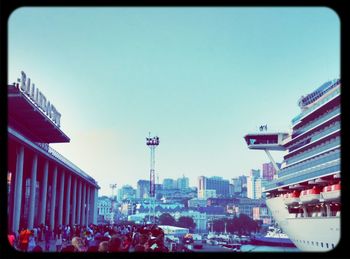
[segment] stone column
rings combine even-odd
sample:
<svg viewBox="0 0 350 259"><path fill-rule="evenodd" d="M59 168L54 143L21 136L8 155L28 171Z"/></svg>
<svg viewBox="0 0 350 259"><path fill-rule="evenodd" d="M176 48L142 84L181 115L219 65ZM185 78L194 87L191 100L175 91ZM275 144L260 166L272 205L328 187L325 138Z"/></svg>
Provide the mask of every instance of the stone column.
<svg viewBox="0 0 350 259"><path fill-rule="evenodd" d="M47 192L48 174L49 168L49 164L48 160L46 160L44 165L43 176L41 194L41 208L40 219L40 223L44 224L45 225L46 212Z"/></svg>
<svg viewBox="0 0 350 259"><path fill-rule="evenodd" d="M97 203L98 193L98 189L95 187L93 187L93 223L96 224L97 224Z"/></svg>
<svg viewBox="0 0 350 259"><path fill-rule="evenodd" d="M76 224L76 201L77 185L77 179L78 178L74 177L73 193L72 200L72 209L71 220L71 224Z"/></svg>
<svg viewBox="0 0 350 259"><path fill-rule="evenodd" d="M38 155L36 154L34 154L32 164L32 168L30 182L30 191L29 208L28 223L28 227L31 231L33 229L34 221L35 202L36 188L37 171Z"/></svg>
<svg viewBox="0 0 350 259"><path fill-rule="evenodd" d="M89 184L86 186L87 190L87 199L86 206L87 204L86 211L86 225L89 225L91 223L90 220L90 198L91 200L90 195L90 188Z"/></svg>
<svg viewBox="0 0 350 259"><path fill-rule="evenodd" d="M82 193L82 184L81 180L79 180L78 185L79 186L78 190L78 194L77 209L77 224L81 225L81 207L82 201L81 203Z"/></svg>
<svg viewBox="0 0 350 259"><path fill-rule="evenodd" d="M65 212L66 210L65 219L65 225L69 225L70 206L70 199L71 195L70 197L71 189L71 179L72 177L70 173L68 171L68 175L67 190L66 201Z"/></svg>
<svg viewBox="0 0 350 259"><path fill-rule="evenodd" d="M82 202L81 211L82 209L81 214L81 223L82 225L86 225L85 219L86 213L85 215L86 211L86 185L83 181L82 185L83 193Z"/></svg>
<svg viewBox="0 0 350 259"><path fill-rule="evenodd" d="M14 197L13 218L12 231L17 232L19 229L19 225L21 212L22 198L22 192L23 174L24 154L24 148L25 147L21 146L17 148L16 153L16 174L15 178Z"/></svg>
<svg viewBox="0 0 350 259"><path fill-rule="evenodd" d="M53 176L51 188L52 191L51 196L50 216L50 224L51 230L53 230L55 226L55 213L56 201L56 197L57 179L57 166L55 166L53 172Z"/></svg>
<svg viewBox="0 0 350 259"><path fill-rule="evenodd" d="M63 170L62 170L61 174L60 183L59 203L58 216L58 225L62 225L63 213L63 208L64 194L64 190L65 174Z"/></svg>

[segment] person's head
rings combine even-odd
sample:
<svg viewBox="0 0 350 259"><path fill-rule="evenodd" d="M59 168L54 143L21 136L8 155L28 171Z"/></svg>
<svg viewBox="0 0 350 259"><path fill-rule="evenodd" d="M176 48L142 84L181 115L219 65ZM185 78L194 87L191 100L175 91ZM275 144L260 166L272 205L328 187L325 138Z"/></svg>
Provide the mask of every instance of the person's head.
<svg viewBox="0 0 350 259"><path fill-rule="evenodd" d="M33 249L32 252L42 252L42 247L40 245L36 245Z"/></svg>
<svg viewBox="0 0 350 259"><path fill-rule="evenodd" d="M121 238L119 236L115 235L114 234L108 242L108 251L111 252L116 252L120 251L121 242L122 242Z"/></svg>
<svg viewBox="0 0 350 259"><path fill-rule="evenodd" d="M72 242L71 242L73 246L74 246L76 250L80 252L80 251L84 251L84 243L82 238L75 236L77 237L73 237Z"/></svg>
<svg viewBox="0 0 350 259"><path fill-rule="evenodd" d="M100 243L98 247L98 252L108 252L108 246L109 242L107 241L104 241L100 242Z"/></svg>

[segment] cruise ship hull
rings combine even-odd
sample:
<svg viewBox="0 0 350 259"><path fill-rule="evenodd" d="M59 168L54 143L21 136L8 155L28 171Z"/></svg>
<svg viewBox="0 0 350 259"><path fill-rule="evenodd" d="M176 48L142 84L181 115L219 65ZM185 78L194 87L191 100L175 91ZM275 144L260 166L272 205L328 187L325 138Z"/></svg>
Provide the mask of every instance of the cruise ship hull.
<svg viewBox="0 0 350 259"><path fill-rule="evenodd" d="M310 251L319 252L332 250L338 243L340 239L340 216L324 217L318 217L296 218L294 214L290 214L284 202L282 197L274 197L266 200L266 203L276 221L281 228L288 236L295 245L298 248L302 251Z"/></svg>

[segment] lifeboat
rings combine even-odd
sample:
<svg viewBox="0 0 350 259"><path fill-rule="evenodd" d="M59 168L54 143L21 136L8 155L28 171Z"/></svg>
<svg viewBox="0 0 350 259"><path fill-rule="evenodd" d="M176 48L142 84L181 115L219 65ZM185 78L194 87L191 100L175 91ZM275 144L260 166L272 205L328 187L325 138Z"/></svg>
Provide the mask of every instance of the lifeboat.
<svg viewBox="0 0 350 259"><path fill-rule="evenodd" d="M340 200L340 183L332 185L328 186L325 186L322 191L321 194L324 200L324 201L333 202L339 202Z"/></svg>
<svg viewBox="0 0 350 259"><path fill-rule="evenodd" d="M300 192L296 190L292 191L294 192L288 193L283 197L285 205L290 206L298 205L300 201L299 195L300 197Z"/></svg>
<svg viewBox="0 0 350 259"><path fill-rule="evenodd" d="M317 203L319 202L320 198L320 191L315 185L313 188L306 190L301 191L300 196L300 201L302 204Z"/></svg>

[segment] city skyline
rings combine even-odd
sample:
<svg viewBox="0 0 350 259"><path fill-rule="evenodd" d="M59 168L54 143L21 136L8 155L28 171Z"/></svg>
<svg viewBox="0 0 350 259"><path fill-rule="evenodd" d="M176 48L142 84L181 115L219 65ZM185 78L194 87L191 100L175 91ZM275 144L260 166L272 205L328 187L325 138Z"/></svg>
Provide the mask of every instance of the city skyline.
<svg viewBox="0 0 350 259"><path fill-rule="evenodd" d="M149 133L160 137L160 143L155 152L155 171L161 182L165 178L176 179L183 175L190 178L190 186L197 186L197 176L222 176L225 180L248 174L251 169L261 169L263 163L269 162L265 154L247 149L243 137L246 133L257 131L260 125L268 124L268 130L289 132L291 119L299 113L297 102L302 95L308 94L325 82L340 77L340 23L335 12L327 8L32 8L18 8L9 18L9 83L15 82L23 70L51 102L61 114L61 130L71 138L70 143L50 145L95 179L101 187L98 195L110 195L109 183L117 183L119 188L127 184L135 188L138 179L149 180L149 150L145 143ZM271 152L277 163L282 161L283 153Z"/></svg>

